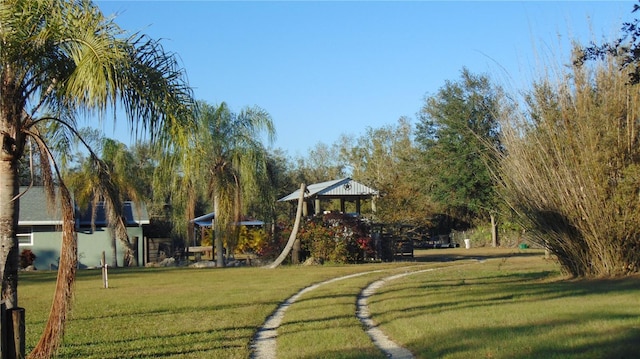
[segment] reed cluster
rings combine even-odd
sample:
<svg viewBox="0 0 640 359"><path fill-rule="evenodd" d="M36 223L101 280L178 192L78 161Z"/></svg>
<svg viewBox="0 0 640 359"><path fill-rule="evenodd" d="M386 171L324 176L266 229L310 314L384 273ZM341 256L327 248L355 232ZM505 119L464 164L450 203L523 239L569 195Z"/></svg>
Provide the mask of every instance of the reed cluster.
<svg viewBox="0 0 640 359"><path fill-rule="evenodd" d="M556 77L548 76L537 82L525 96L521 109L502 115L505 150L499 175L503 193L532 240L544 246L556 255L565 270L575 276L616 276L636 272L640 269L640 152L638 131L640 108L640 86L628 84L628 73L612 60L584 66L567 66Z"/></svg>

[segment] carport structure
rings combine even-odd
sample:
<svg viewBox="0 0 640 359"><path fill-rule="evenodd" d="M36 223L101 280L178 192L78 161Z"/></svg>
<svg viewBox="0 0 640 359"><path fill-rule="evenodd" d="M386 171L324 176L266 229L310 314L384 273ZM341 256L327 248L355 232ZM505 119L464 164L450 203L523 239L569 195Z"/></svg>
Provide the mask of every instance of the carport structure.
<svg viewBox="0 0 640 359"><path fill-rule="evenodd" d="M193 219L194 220L189 221L194 224L194 240L195 242L198 235L197 228L213 228L213 220L215 217L215 212L210 213L206 214ZM250 227L261 227L265 224L263 221L255 220L243 220L234 224L236 225ZM194 247L196 245L194 242Z"/></svg>
<svg viewBox="0 0 640 359"><path fill-rule="evenodd" d="M355 202L356 214L361 215L361 204L363 200L372 200L372 211L375 212L375 199L379 195L378 191L358 182L348 177L340 179L307 185L304 197L305 200L303 210L304 215L309 215L309 209L313 207L313 214L322 214L322 201L340 200L340 211L345 214L345 202ZM279 202L289 202L298 200L300 193L299 189L280 199Z"/></svg>

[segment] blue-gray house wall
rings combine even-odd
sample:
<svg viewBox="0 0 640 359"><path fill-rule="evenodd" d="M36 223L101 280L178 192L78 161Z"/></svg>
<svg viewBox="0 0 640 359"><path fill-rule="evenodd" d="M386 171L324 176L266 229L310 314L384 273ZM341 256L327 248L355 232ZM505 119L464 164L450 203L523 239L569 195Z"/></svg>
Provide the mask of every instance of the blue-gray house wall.
<svg viewBox="0 0 640 359"><path fill-rule="evenodd" d="M59 262L62 235L59 205L47 208L43 187L32 187L20 199L19 240L19 251L30 249L36 256L34 265L38 269L56 269ZM104 219L104 210L99 206L94 219L94 224L92 228L90 211L76 211L76 232L78 243L78 259L80 268L100 267L102 254L105 251L106 262L110 265L114 263L113 252L113 243ZM139 210L132 202L126 202L124 210L127 218L128 234L131 241L137 240L138 256L138 264L143 266L144 237L143 226L149 223L148 216L144 210ZM125 246L118 240L116 246L118 264L122 266Z"/></svg>
<svg viewBox="0 0 640 359"><path fill-rule="evenodd" d="M101 263L102 252L104 251L107 264L111 265L114 263L113 256L112 241L106 229L102 228L97 228L94 232L87 231L83 232L77 232L78 250L78 261L79 268L88 268L99 267ZM45 230L38 228L34 228L31 243L20 243L19 250L30 249L36 256L34 265L38 269L56 269L59 261L62 235L60 231L53 229ZM133 241L137 236L138 240L138 261L139 265L143 265L143 232L142 227L130 227L128 230L129 238ZM123 265L124 251L124 245L118 240L116 244L117 254L117 263L121 266Z"/></svg>

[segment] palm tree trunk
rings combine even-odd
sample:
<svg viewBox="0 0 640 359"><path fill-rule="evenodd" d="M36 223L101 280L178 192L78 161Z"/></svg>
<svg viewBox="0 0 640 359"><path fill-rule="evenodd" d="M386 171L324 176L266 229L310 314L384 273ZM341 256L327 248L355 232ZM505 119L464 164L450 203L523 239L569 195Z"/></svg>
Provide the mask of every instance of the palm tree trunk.
<svg viewBox="0 0 640 359"><path fill-rule="evenodd" d="M218 224L219 204L219 198L217 194L214 197L214 217L212 221L215 245L216 263L216 267L225 267L224 258L224 252L222 236L222 230Z"/></svg>
<svg viewBox="0 0 640 359"><path fill-rule="evenodd" d="M127 244L127 260L126 265L129 267L137 267L138 265L138 258L139 238L135 235L132 240Z"/></svg>
<svg viewBox="0 0 640 359"><path fill-rule="evenodd" d="M0 275L2 279L1 296L7 309L18 307L17 287L18 281L19 255L18 242L16 234L18 225L19 201L14 199L17 195L19 191L17 179L17 169L13 160L2 154L0 157Z"/></svg>
<svg viewBox="0 0 640 359"><path fill-rule="evenodd" d="M110 227L109 228L109 233L111 238L112 258L112 267L116 268L118 267L117 254L117 243L116 232L114 228Z"/></svg>
<svg viewBox="0 0 640 359"><path fill-rule="evenodd" d="M124 267L128 267L137 266L134 256L137 248L137 244L134 244L127 235L127 236L123 238L118 239L113 243L117 244L118 242L122 244L123 248L123 260L122 262Z"/></svg>

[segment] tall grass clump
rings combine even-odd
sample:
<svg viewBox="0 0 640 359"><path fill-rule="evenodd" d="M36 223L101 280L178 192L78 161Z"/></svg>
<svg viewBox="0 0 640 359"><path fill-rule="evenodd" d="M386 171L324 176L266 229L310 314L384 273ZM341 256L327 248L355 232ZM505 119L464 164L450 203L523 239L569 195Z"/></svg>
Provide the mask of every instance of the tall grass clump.
<svg viewBox="0 0 640 359"><path fill-rule="evenodd" d="M530 238L556 255L561 265L571 275L588 277L625 275L640 270L640 151L638 130L640 109L640 86L628 84L629 74L612 60L586 66L575 65L563 68L557 79L548 75L533 84L532 89L524 95L523 108L515 115L502 116L505 154L501 163L500 176L505 197L527 230Z"/></svg>

